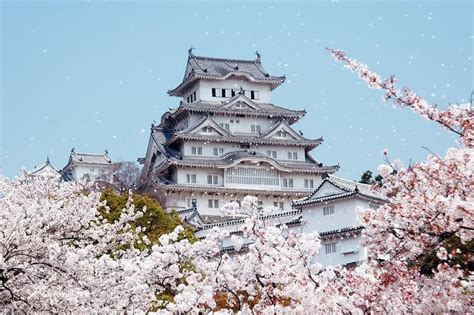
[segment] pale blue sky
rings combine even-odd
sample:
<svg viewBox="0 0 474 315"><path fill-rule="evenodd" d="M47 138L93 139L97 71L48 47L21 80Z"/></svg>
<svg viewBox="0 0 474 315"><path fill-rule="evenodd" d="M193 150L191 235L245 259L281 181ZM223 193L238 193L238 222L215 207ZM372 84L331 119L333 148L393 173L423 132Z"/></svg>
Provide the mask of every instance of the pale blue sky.
<svg viewBox="0 0 474 315"><path fill-rule="evenodd" d="M370 90L353 75L334 62L324 50L326 46L344 49L384 76L396 74L401 85L410 86L425 98L441 107L468 99L473 88L473 7L471 1L414 1L282 2L137 2L33 2L1 1L1 134L0 171L9 176L16 175L22 165L29 169L43 162L48 155L56 168L65 166L72 146L78 151L101 152L107 147L113 160L135 160L145 154L151 121L159 119L168 108L177 106L179 99L168 97L166 91L177 86L182 78L189 46L194 44L198 55L253 59L255 50L259 49L265 69L273 75L287 75L288 81L274 92L272 100L275 104L295 109L307 109L307 115L294 127L308 137L324 137L324 143L313 151L314 155L326 164L341 164L340 176L357 179L365 169L375 169L382 161L381 151L387 147L392 158L399 158L406 162L423 160L427 154L422 145L442 155L454 142L452 135L406 110L395 109L382 102L380 91Z"/></svg>

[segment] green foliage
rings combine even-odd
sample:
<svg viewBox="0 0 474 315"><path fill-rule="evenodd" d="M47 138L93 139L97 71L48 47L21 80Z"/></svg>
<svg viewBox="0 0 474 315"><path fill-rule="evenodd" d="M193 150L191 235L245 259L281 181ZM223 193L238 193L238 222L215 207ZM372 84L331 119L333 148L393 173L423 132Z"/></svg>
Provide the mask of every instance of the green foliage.
<svg viewBox="0 0 474 315"><path fill-rule="evenodd" d="M159 244L159 240L160 236L171 232L179 225L183 225L185 231L180 235L180 239L188 239L191 243L197 240L191 226L183 223L179 216L175 211L168 213L160 206L158 202L147 196L138 194L133 194L132 199L136 210L141 210L146 207L144 215L131 223L132 228L142 227L146 229L142 234L147 236L151 243L148 246L144 244L135 244L136 247L142 250L155 244ZM125 208L129 195L128 193L120 194L115 193L112 189L108 189L102 192L101 201L106 200L110 211L106 211L105 207L100 208L99 211L104 218L110 222L114 222L119 219L123 209Z"/></svg>
<svg viewBox="0 0 474 315"><path fill-rule="evenodd" d="M359 183L369 184L371 185L377 183L381 185L382 183L382 177L379 175L377 175L373 180L373 174L369 169L362 174L360 181L359 179Z"/></svg>
<svg viewBox="0 0 474 315"><path fill-rule="evenodd" d="M369 170L368 170L363 173L359 182L362 183L367 184L371 184L372 182L372 172Z"/></svg>

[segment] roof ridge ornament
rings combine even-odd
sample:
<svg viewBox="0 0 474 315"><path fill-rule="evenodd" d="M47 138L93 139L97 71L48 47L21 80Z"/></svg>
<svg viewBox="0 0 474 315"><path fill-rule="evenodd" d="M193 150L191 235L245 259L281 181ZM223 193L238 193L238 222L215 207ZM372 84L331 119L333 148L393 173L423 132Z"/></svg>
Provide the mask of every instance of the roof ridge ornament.
<svg viewBox="0 0 474 315"><path fill-rule="evenodd" d="M261 55L258 50L255 52L255 54L257 57L256 61L259 63L260 63L261 59Z"/></svg>
<svg viewBox="0 0 474 315"><path fill-rule="evenodd" d="M192 52L195 48L192 44L188 50L188 55L189 57L193 57L194 55Z"/></svg>
<svg viewBox="0 0 474 315"><path fill-rule="evenodd" d="M49 165L50 163L49 156L47 156L46 163L47 164Z"/></svg>

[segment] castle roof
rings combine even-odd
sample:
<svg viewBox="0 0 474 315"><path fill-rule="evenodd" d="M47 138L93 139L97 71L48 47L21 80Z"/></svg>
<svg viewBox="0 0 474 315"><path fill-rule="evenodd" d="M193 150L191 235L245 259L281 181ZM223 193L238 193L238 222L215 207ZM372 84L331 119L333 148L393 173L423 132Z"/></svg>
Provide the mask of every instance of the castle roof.
<svg viewBox="0 0 474 315"><path fill-rule="evenodd" d="M175 89L167 91L170 96L181 96L183 91L191 83L198 79L219 80L224 80L231 76L245 77L249 81L253 82L269 84L272 90L285 81L285 76L272 76L265 71L261 63L259 58L252 60L234 59L196 56L190 52L183 80Z"/></svg>
<svg viewBox="0 0 474 315"><path fill-rule="evenodd" d="M295 208L299 208L315 204L356 197L362 199L379 204L387 202L387 199L372 189L371 185L359 183L341 178L330 174L328 177L324 179L318 187L309 195L301 199L294 200L292 204Z"/></svg>
<svg viewBox="0 0 474 315"><path fill-rule="evenodd" d="M104 154L84 153L79 153L73 148L70 155L67 165L62 169L63 176L66 176L64 171L74 165L82 165L109 166L113 166L115 165L111 160L106 149Z"/></svg>
<svg viewBox="0 0 474 315"><path fill-rule="evenodd" d="M34 166L36 167L32 170L27 172L30 176L44 175L57 176L55 175L60 176L60 174L59 170L52 166L50 162L49 158L47 158L46 162L43 164L39 166Z"/></svg>
<svg viewBox="0 0 474 315"><path fill-rule="evenodd" d="M179 107L168 112L163 115L162 124L166 118L170 116L174 117L178 117L184 112L205 113L205 114L209 113L227 115L239 115L259 117L265 117L286 118L289 124L291 124L297 121L306 115L306 110L294 110L282 107L269 103L257 103L252 101L242 94L237 94L237 95L223 102L212 102L200 100L192 103L180 103Z"/></svg>
<svg viewBox="0 0 474 315"><path fill-rule="evenodd" d="M71 154L71 161L76 163L87 164L103 164L107 165L112 163L111 159L109 158L107 154L101 154L81 153L77 153L75 152Z"/></svg>
<svg viewBox="0 0 474 315"><path fill-rule="evenodd" d="M218 125L210 116L204 116L194 124L186 129L175 132L165 131L159 127L154 127L154 132L161 143L165 145L169 145L179 139L186 140L191 140L217 142L232 143L255 144L268 144L275 145L296 146L305 147L308 151L318 146L323 140L322 138L316 139L308 139L293 131L284 120L277 121L267 130L260 134L232 134ZM291 134L291 137L281 139L269 137L273 131L277 130L279 127ZM216 134L210 135L199 133L200 128L205 126L211 126L217 130Z"/></svg>
<svg viewBox="0 0 474 315"><path fill-rule="evenodd" d="M268 163L277 169L284 172L311 173L323 174L336 172L339 168L339 166L324 166L311 162L288 162L278 161L270 157L254 151L244 150L239 151L233 151L216 158L204 158L171 157L159 168L163 170L171 166L169 165L191 167L210 168L227 168L232 167L242 162L247 161L254 163L264 162Z"/></svg>

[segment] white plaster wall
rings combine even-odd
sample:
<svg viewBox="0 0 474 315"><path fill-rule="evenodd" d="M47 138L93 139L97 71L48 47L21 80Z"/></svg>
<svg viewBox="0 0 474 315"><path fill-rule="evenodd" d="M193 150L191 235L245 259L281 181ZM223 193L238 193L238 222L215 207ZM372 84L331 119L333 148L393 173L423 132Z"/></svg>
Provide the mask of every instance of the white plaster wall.
<svg viewBox="0 0 474 315"><path fill-rule="evenodd" d="M309 193L310 192L314 191L317 187L322 181L322 175L320 174L316 174L294 173L290 173L280 172L280 184L281 190L285 191L286 190L290 191L291 190L299 190L297 191L308 190ZM292 188L288 188L281 186L283 185L283 181L281 180L286 179L284 178L288 179L292 178L294 187ZM304 188L304 181L305 179L309 179L307 180L313 179L313 188L307 187L309 188Z"/></svg>
<svg viewBox="0 0 474 315"><path fill-rule="evenodd" d="M208 199L219 199L219 208L234 200L242 200L246 195L240 194L242 195L221 194L190 192L176 192L167 194L167 203L166 208L170 210L173 209L187 209L186 198L196 198L197 209L201 215L222 215L219 209L211 208L208 207ZM291 198L280 196L276 192L277 197L273 196L260 196L256 195L262 202L263 207L271 208L274 206L273 202L284 202L283 211L291 211ZM281 211L276 209L274 210Z"/></svg>
<svg viewBox="0 0 474 315"><path fill-rule="evenodd" d="M223 169L219 169L205 168L207 169L199 168L178 168L177 173L177 183L184 186L189 186L194 187L198 186L203 187L203 186L218 187L223 187ZM217 185L207 185L207 175L217 175L219 176L218 180L219 184ZM186 183L186 174L196 174L196 183Z"/></svg>
<svg viewBox="0 0 474 315"><path fill-rule="evenodd" d="M244 189L267 190L273 190L285 192L286 191L302 191L307 190L308 194L316 188L322 182L322 176L319 174L291 173L279 172L279 186L273 185L269 186L257 185L249 185L229 184L225 183L223 176L224 176L224 169L201 168L179 167L176 173L176 183L181 185L223 187L229 188ZM207 185L207 175L219 175L219 185ZM186 183L186 174L196 174L196 183ZM293 179L293 187L283 187L283 178L289 179ZM313 179L313 188L304 186L304 179ZM260 168L267 164L265 163L258 166ZM246 165L242 167L250 167L252 166Z"/></svg>
<svg viewBox="0 0 474 315"><path fill-rule="evenodd" d="M230 77L230 78L221 81L217 80L199 80L198 85L198 99L206 101L225 101L231 98L229 97L224 98L220 97L212 97L212 88L236 89L239 90L241 86L244 90L250 90L259 91L259 100L251 100L257 103L271 103L271 98L270 85L268 84L255 83L247 81L243 78L242 80Z"/></svg>
<svg viewBox="0 0 474 315"><path fill-rule="evenodd" d="M314 231L323 232L335 230L348 227L358 226L360 223L356 215L355 210L357 206L369 207L369 203L359 199L346 199L344 200L336 200L332 202L328 202L304 207L302 215L304 220L307 222L304 228L303 232L310 232ZM334 215L323 215L323 207L329 206L334 205Z"/></svg>
<svg viewBox="0 0 474 315"><path fill-rule="evenodd" d="M239 151L243 150L238 143L212 142L195 141L189 140L184 143L181 150L183 156L190 157L207 157L212 158L216 157L214 154L214 148L224 148L224 154L234 151ZM249 147L251 148L246 150L254 151L262 154L267 156L267 151L277 151L277 156L276 160L288 162L305 162L305 152L304 148L300 147L288 146L266 145L260 145L256 144ZM202 156L192 154L192 147L202 147L203 151ZM297 152L297 159L295 160L291 159L290 161L288 158L288 152Z"/></svg>
<svg viewBox="0 0 474 315"><path fill-rule="evenodd" d="M76 165L73 169L72 172L74 180L77 181L84 179L88 176L85 175L88 175L90 180L94 180L98 179L101 175L106 175L106 181L112 182L112 172L110 168L106 167L102 167L94 165L83 165L85 166L80 165Z"/></svg>
<svg viewBox="0 0 474 315"><path fill-rule="evenodd" d="M361 261L366 260L366 252L361 243L361 236L359 235L355 237L334 239L323 239L321 243L321 247L318 254L314 260L320 263L324 266L330 266L340 265L357 262ZM326 254L325 249L325 244L333 243L336 242L336 252L332 253ZM346 253L342 253L347 249L356 249L356 252Z"/></svg>
<svg viewBox="0 0 474 315"><path fill-rule="evenodd" d="M231 133L247 135L258 135L257 131L252 133L251 128L252 125L260 125L262 133L271 127L276 121L272 119L270 119L263 117L241 117L225 115L215 115L211 118L218 124L225 123L229 123L229 130ZM230 123L232 119L235 123ZM239 120L239 123L236 123L236 120Z"/></svg>

